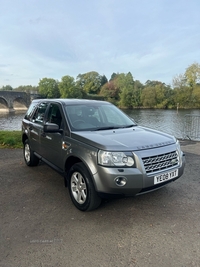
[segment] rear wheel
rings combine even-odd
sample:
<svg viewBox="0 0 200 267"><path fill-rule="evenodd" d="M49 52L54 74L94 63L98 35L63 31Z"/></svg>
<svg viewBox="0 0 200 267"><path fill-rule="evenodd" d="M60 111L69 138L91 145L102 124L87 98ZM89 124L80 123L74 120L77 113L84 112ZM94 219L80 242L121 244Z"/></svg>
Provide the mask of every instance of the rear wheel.
<svg viewBox="0 0 200 267"><path fill-rule="evenodd" d="M35 156L33 152L30 147L30 145L28 140L29 139L25 140L24 144L23 153L25 162L27 166L34 166L38 165L39 161L39 158Z"/></svg>
<svg viewBox="0 0 200 267"><path fill-rule="evenodd" d="M68 185L69 191L72 201L77 208L82 211L88 211L92 210L96 208L100 205L101 201L101 199L96 192L90 175L87 169L83 163L75 163L71 168L69 172L69 181Z"/></svg>

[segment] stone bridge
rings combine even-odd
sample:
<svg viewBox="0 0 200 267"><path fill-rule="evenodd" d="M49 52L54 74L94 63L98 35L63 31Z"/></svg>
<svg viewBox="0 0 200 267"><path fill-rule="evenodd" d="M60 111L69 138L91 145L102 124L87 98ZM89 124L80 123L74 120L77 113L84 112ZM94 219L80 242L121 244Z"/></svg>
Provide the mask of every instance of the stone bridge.
<svg viewBox="0 0 200 267"><path fill-rule="evenodd" d="M0 91L0 112L11 112L17 110L26 110L30 104L32 100L33 99L39 97L39 95L30 93L23 92L7 91Z"/></svg>

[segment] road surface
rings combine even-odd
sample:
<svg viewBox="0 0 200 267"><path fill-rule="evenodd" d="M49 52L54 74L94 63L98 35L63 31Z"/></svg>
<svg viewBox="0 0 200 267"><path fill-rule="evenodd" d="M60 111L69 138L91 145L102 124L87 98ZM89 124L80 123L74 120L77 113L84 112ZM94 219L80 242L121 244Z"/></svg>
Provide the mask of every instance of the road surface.
<svg viewBox="0 0 200 267"><path fill-rule="evenodd" d="M7 267L119 267L143 267L147 266L158 267L185 267L200 266L200 142L181 141L182 149L186 155L186 166L184 175L176 181L159 190L136 197L105 201L97 210L90 212L81 212L74 207L70 199L68 191L64 186L63 179L59 174L44 164L31 168L26 166L23 160L22 149L0 149L0 175L1 191L0 198L1 202L0 211L0 267Z"/></svg>

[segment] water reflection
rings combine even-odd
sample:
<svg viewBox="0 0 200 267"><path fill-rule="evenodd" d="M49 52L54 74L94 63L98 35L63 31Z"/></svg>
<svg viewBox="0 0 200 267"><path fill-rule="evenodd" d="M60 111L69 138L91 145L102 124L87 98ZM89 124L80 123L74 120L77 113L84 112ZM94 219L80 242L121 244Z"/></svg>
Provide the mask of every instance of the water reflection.
<svg viewBox="0 0 200 267"><path fill-rule="evenodd" d="M23 118L26 111L21 112L9 113L4 114L0 114L0 130L21 130L21 122Z"/></svg>
<svg viewBox="0 0 200 267"><path fill-rule="evenodd" d="M175 136L178 138L182 138L183 136L184 125L185 117L186 114L195 115L200 115L200 110L179 110L177 113L177 110L152 110L147 109L143 110L125 110L124 112L126 113L133 118L138 124L139 125L155 129Z"/></svg>
<svg viewBox="0 0 200 267"><path fill-rule="evenodd" d="M135 120L137 124L143 126L151 128L171 134L179 138L183 138L184 120L184 116L187 114L196 115L200 115L200 110L179 110L177 113L177 110L155 110L143 109L141 110L124 110L125 114L126 113ZM12 114L0 114L0 130L21 130L21 122L24 116L25 112L19 112Z"/></svg>

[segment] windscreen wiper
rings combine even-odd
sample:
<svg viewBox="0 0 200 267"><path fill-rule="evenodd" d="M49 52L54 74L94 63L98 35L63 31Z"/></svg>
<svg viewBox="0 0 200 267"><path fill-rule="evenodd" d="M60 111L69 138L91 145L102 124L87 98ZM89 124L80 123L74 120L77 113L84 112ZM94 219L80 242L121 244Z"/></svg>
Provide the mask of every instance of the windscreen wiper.
<svg viewBox="0 0 200 267"><path fill-rule="evenodd" d="M130 128L136 126L136 124L132 124L130 125L129 125L118 127L119 128Z"/></svg>
<svg viewBox="0 0 200 267"><path fill-rule="evenodd" d="M108 126L95 128L94 131L106 130L119 129L126 128L130 128L134 126L136 126L136 124L130 124L132 125L120 126Z"/></svg>
<svg viewBox="0 0 200 267"><path fill-rule="evenodd" d="M117 129L120 127L108 126L106 127L99 127L94 129L94 131L107 130Z"/></svg>

